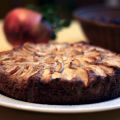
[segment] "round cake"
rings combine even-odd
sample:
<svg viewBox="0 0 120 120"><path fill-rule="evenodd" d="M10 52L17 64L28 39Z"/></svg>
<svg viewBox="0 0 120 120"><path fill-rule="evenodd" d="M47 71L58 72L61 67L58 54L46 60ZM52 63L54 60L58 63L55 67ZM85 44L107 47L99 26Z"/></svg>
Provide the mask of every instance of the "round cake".
<svg viewBox="0 0 120 120"><path fill-rule="evenodd" d="M65 43L59 43L37 44L27 43L21 47L8 52L4 52L0 54L0 89L1 93L10 97L24 101L45 104L84 104L88 103L99 102L116 98L120 96L120 55L111 52L107 50L81 42L79 43L71 43L73 44Z"/></svg>

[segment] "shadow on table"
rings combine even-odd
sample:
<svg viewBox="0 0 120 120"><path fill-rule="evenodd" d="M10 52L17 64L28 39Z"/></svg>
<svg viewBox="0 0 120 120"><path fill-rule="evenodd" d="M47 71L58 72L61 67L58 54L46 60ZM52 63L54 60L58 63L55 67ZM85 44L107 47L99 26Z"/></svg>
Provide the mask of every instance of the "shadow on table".
<svg viewBox="0 0 120 120"><path fill-rule="evenodd" d="M30 112L15 110L2 107L0 107L0 120L120 120L120 109L118 110L109 111L103 112L90 113L78 114L54 114L38 113Z"/></svg>

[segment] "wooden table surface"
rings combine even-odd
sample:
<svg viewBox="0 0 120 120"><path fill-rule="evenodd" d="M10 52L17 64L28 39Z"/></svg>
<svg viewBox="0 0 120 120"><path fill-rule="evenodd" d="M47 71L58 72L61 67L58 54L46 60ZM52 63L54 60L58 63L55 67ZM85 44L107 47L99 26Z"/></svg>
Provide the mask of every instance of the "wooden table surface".
<svg viewBox="0 0 120 120"><path fill-rule="evenodd" d="M20 111L7 108L1 107L0 108L0 120L120 120L120 110L116 110L103 112L93 113L75 114L54 114L40 113L28 112L24 111Z"/></svg>
<svg viewBox="0 0 120 120"><path fill-rule="evenodd" d="M120 109L116 110L109 111L103 112L90 113L78 114L56 114L38 113L30 112L18 110L11 109L3 107L0 106L0 120L120 120ZM86 38L81 29L78 25L78 23L74 22L73 23L70 27L71 28L67 28L59 32L58 35L57 41L60 42L64 42L64 41L68 42L72 42L81 40L85 40ZM12 49L12 47L6 40L5 35L4 37L3 26L3 22L0 22L0 51L2 51Z"/></svg>

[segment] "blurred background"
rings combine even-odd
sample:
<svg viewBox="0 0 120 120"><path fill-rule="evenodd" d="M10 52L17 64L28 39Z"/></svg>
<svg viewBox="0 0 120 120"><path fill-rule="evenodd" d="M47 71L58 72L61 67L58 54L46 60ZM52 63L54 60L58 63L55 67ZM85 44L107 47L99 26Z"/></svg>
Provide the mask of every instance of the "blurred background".
<svg viewBox="0 0 120 120"><path fill-rule="evenodd" d="M9 10L10 10L17 7L25 7L30 5L37 6L41 6L47 4L51 4L57 6L62 6L61 12L62 11L64 11L62 10L67 11L64 13L68 12L70 15L71 11L72 11L78 7L79 7L97 4L103 4L107 2L104 0L3 0L0 5L1 10L0 11L0 18L3 18ZM108 1L113 1L113 2L117 0L110 0Z"/></svg>
<svg viewBox="0 0 120 120"><path fill-rule="evenodd" d="M5 17L10 11L11 10L18 7L23 7L38 11L40 13L42 13L44 20L47 20L50 24L55 32L55 34L51 34L50 38L51 40L55 40L59 42L73 42L82 41L80 40L88 41L92 44L116 51L120 51L119 48L120 48L119 43L120 26L118 30L118 25L120 25L120 9L117 9L120 4L120 0L3 0L0 5L1 10L0 11L0 34L2 47L1 45L0 50L5 50L3 49L9 48L8 42L4 42L10 39L6 38L3 29L3 24L5 21ZM90 24L85 23L79 18L80 23L77 20L75 16L74 11L78 8L82 9L83 8L87 8L87 6L95 6L96 8L96 5L103 5L112 6L105 14L104 9L100 8L101 9L99 13L97 13L98 16L93 17L90 23ZM92 23L96 17L97 23L99 22L99 24L95 26ZM113 30L110 24L114 25L116 25L116 26ZM115 45L111 44L108 47L108 43L112 43L113 40ZM101 25L103 22L106 27L106 29L102 26ZM103 11L102 16L100 16L101 10ZM101 36L99 41L98 36ZM113 15L117 17L114 19ZM114 7L116 9L114 9L110 9ZM85 16L88 16L87 12ZM114 12L116 14L111 14ZM109 10L110 11L112 12L110 14ZM109 24L106 24L107 21ZM106 38L107 39L109 40L107 42ZM79 14L77 16L81 17L79 15ZM7 26L9 25L11 24L7 24ZM23 14L25 14L24 11ZM12 18L14 18L13 15ZM89 9L88 12L89 14ZM73 18L74 18L76 19L72 19ZM19 31L18 34L20 33Z"/></svg>

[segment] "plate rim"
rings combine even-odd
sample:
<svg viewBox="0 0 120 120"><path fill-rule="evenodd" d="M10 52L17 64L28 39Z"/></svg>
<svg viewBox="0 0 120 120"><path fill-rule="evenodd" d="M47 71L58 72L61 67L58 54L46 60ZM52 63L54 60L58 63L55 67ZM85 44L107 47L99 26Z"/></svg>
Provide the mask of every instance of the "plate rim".
<svg viewBox="0 0 120 120"><path fill-rule="evenodd" d="M29 111L33 112L50 113L86 113L99 112L111 110L120 109L120 97L119 97L115 99L103 102L97 103L88 104L80 105L55 105L41 104L31 103L18 100L5 96L1 94L0 95L0 106L1 106L14 109L19 110ZM105 105L104 107L102 106Z"/></svg>

